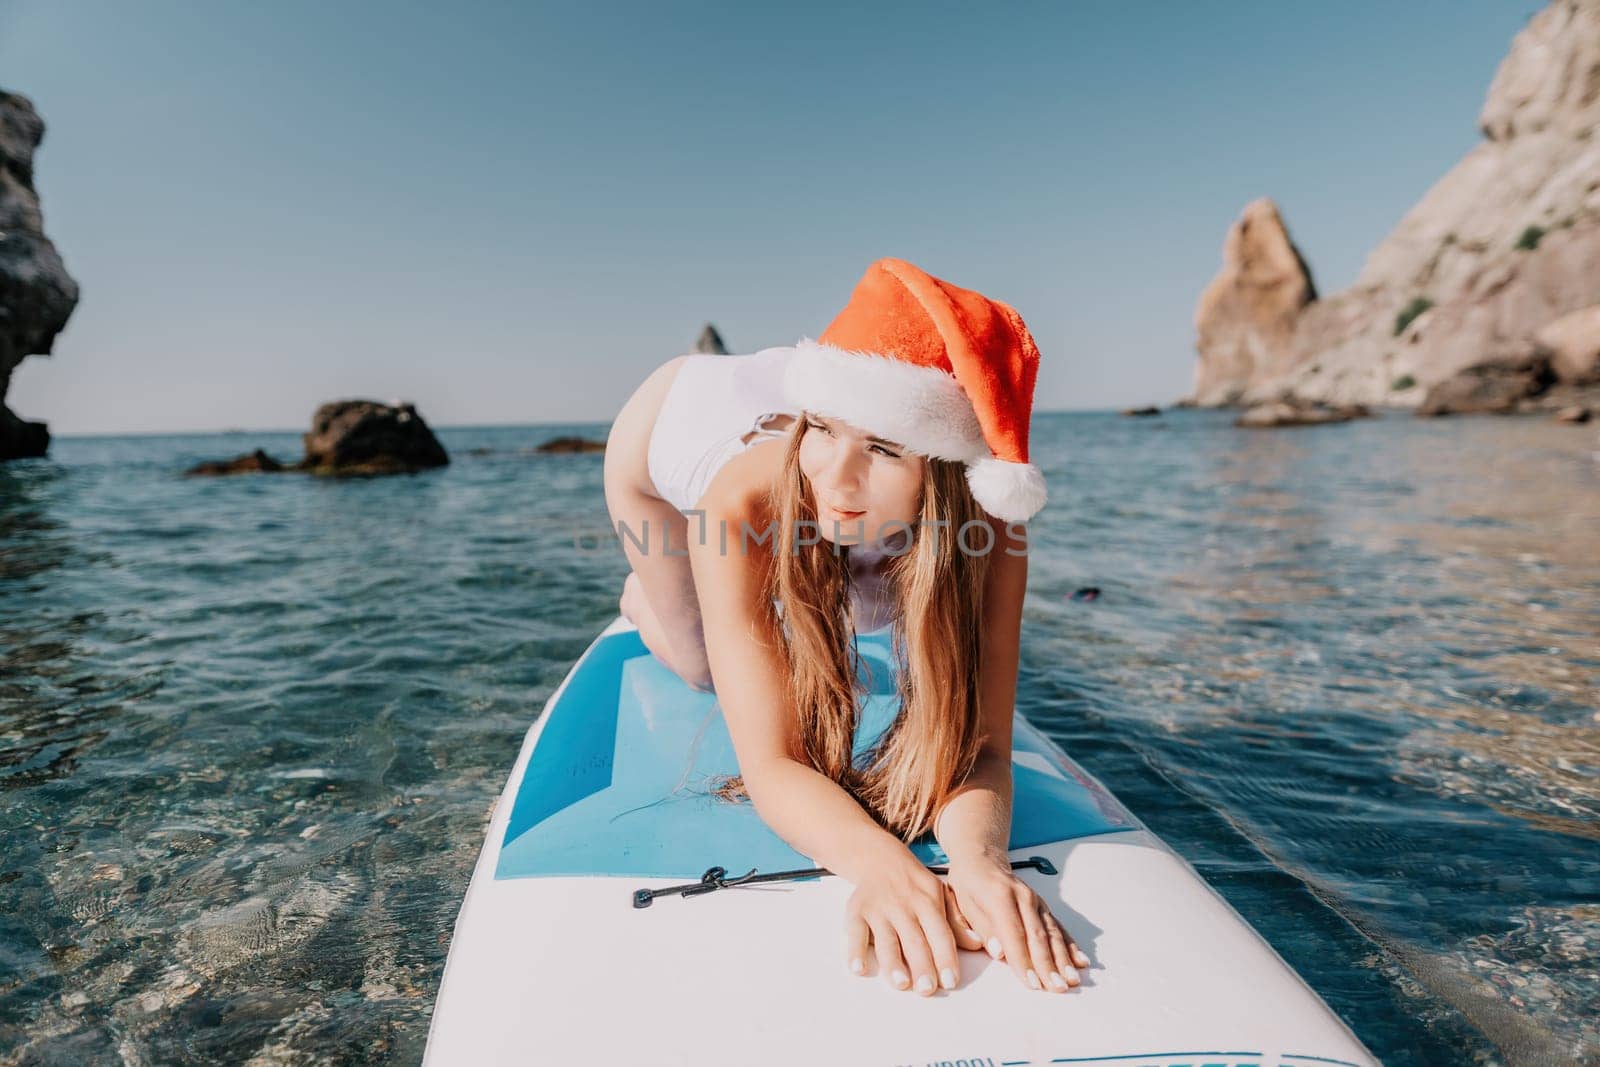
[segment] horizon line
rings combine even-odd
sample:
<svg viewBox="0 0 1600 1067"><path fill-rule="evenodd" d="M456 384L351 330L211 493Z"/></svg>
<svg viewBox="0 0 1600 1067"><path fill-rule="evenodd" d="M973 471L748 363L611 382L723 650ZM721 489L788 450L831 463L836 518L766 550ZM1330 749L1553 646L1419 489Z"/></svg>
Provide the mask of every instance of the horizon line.
<svg viewBox="0 0 1600 1067"><path fill-rule="evenodd" d="M51 439L118 437L166 437L265 434L305 434L308 428L258 427L231 427L167 430L99 430L60 432L51 431ZM538 420L523 422L447 423L427 423L433 431L528 428L545 426L552 427L575 427L605 425L615 421L611 419L583 420ZM1119 413L1128 406L1112 407L1060 408L1036 409L1033 415ZM1131 405L1135 407L1158 406L1163 412L1178 408L1177 400L1163 404Z"/></svg>

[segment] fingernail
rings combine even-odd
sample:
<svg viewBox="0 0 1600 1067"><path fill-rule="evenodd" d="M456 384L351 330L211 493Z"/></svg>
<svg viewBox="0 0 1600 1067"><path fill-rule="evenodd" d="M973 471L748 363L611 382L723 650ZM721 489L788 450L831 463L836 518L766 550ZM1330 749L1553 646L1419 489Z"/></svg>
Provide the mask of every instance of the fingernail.
<svg viewBox="0 0 1600 1067"><path fill-rule="evenodd" d="M922 975L917 978L916 987L917 991L921 993L931 992L933 988L933 981L928 975Z"/></svg>
<svg viewBox="0 0 1600 1067"><path fill-rule="evenodd" d="M1065 975L1068 985L1075 987L1079 985L1081 981L1079 974L1074 970L1068 970Z"/></svg>
<svg viewBox="0 0 1600 1067"><path fill-rule="evenodd" d="M986 944L986 949L993 959L999 960L1001 954L1001 945L997 938L990 938Z"/></svg>
<svg viewBox="0 0 1600 1067"><path fill-rule="evenodd" d="M863 962L858 957L850 960L849 966L852 973L859 974L863 972Z"/></svg>
<svg viewBox="0 0 1600 1067"><path fill-rule="evenodd" d="M905 989L909 984L909 979L906 973L900 970L895 970L892 975L893 984L898 988Z"/></svg>
<svg viewBox="0 0 1600 1067"><path fill-rule="evenodd" d="M940 971L942 985L946 989L953 989L956 985L956 975L953 969L946 968Z"/></svg>
<svg viewBox="0 0 1600 1067"><path fill-rule="evenodd" d="M1050 972L1048 979L1053 988L1062 989L1067 988L1068 984L1061 974L1057 972Z"/></svg>
<svg viewBox="0 0 1600 1067"><path fill-rule="evenodd" d="M1081 968L1086 968L1090 965L1087 957L1082 952L1076 953L1074 962Z"/></svg>
<svg viewBox="0 0 1600 1067"><path fill-rule="evenodd" d="M1027 972L1027 979L1031 988L1039 991L1042 987L1039 978L1034 970L1030 969Z"/></svg>

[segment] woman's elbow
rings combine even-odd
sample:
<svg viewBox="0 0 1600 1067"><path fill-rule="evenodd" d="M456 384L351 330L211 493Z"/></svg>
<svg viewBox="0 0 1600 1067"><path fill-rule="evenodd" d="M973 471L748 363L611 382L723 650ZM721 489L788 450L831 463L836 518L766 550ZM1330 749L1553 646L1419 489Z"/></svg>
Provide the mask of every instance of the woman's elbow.
<svg viewBox="0 0 1600 1067"><path fill-rule="evenodd" d="M766 797L775 791L768 788L781 771L781 765L786 761L786 757L777 756L757 761L741 761L740 770L745 790L758 814L762 814L766 806Z"/></svg>

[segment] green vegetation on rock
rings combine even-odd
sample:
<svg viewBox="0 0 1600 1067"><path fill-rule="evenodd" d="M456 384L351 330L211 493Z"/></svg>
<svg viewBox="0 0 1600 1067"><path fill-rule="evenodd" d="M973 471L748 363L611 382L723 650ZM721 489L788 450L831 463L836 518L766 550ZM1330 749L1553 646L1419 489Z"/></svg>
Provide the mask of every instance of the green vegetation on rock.
<svg viewBox="0 0 1600 1067"><path fill-rule="evenodd" d="M1432 300L1424 296L1418 296L1408 303L1397 315L1393 332L1398 337L1415 319L1434 305Z"/></svg>

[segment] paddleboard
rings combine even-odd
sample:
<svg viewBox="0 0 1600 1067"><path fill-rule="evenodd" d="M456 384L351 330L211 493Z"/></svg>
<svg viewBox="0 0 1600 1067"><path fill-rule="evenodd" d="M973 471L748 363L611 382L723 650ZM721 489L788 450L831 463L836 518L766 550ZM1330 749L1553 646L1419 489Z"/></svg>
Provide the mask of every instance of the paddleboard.
<svg viewBox="0 0 1600 1067"><path fill-rule="evenodd" d="M456 921L425 1052L427 1067L504 1064L977 1067L1077 1064L1092 1067L1365 1067L1378 1062L1321 999L1194 870L1023 716L1015 717L1012 861L1021 875L1045 900L1092 961L1080 987L1065 993L1031 990L983 952L962 951L960 985L925 996L892 988L880 977L851 975L844 960L843 915L852 884L829 874L682 893L681 888L819 867L768 829L749 803L732 803L708 793L717 776L737 772L736 758L714 694L695 692L649 653L632 623L619 617L599 634L555 691L522 743ZM856 638L868 688L857 744L869 744L892 719L897 706L888 629ZM947 859L928 837L911 849L930 866Z"/></svg>

